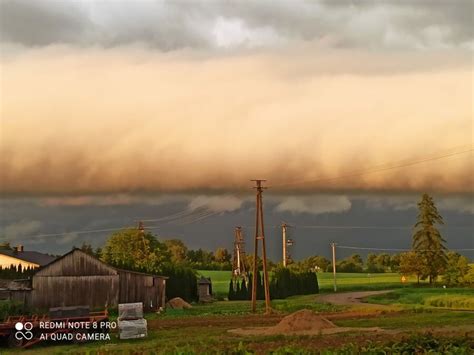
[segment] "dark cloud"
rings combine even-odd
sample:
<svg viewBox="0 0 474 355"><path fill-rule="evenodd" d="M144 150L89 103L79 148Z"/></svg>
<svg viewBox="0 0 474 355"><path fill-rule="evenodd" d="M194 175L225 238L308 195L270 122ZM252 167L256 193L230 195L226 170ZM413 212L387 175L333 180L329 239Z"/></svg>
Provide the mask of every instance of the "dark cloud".
<svg viewBox="0 0 474 355"><path fill-rule="evenodd" d="M8 1L2 1L0 8L0 25L2 41L18 43L28 46L38 46L49 45L55 43L74 43L80 41L82 36L89 26L88 19L84 12L72 2L48 1Z"/></svg>
<svg viewBox="0 0 474 355"><path fill-rule="evenodd" d="M90 204L82 204L66 199L62 203L46 203L41 199L0 199L0 239L23 244L27 249L55 253L64 253L74 245L79 246L85 241L96 247L102 246L111 233L110 229L136 225L138 219L151 220L144 223L161 239L179 238L192 248L214 250L218 247L226 247L232 251L233 231L235 226L242 225L249 249L253 238L255 213L253 196L247 196L239 209L222 208L222 213L204 219L184 217L156 220L165 216L181 216L180 212L189 206L190 200L221 207L228 204L229 196L204 196L185 199L181 196L166 196L164 203L153 204L146 198L132 198L129 204L124 204L121 197L114 205L108 196L104 204L99 204L95 197ZM264 192L265 219L268 253L273 260L279 260L281 253L281 230L278 226L285 220L295 227L290 230L295 243L292 253L295 260L317 254L329 256L330 250L329 243L335 241L341 245L363 247L388 248L409 248L411 244L411 232L417 216L416 204L420 199L420 195L394 196L364 196L350 195L342 196L328 195L314 196L314 205L310 207L306 198L301 199L301 206L309 206L309 210L301 209L296 197L276 197L271 189ZM447 224L441 231L450 248L473 248L472 198L466 197L454 199L435 195L435 201ZM355 252L366 254L366 250L341 250L337 251L340 258ZM277 207L286 200L297 209L283 211ZM349 201L351 207L334 208L334 203L343 199ZM89 230L106 230L98 233L77 233ZM465 255L474 258L474 253L466 250ZM314 226L325 226L328 228L314 228ZM60 232L61 236L49 235ZM371 227L367 228L352 228L348 227ZM469 205L470 211L465 210Z"/></svg>
<svg viewBox="0 0 474 355"><path fill-rule="evenodd" d="M132 2L106 2L96 1L72 2L44 0L40 1L2 1L1 29L3 41L30 46L41 46L57 43L79 45L97 45L110 46L125 45L138 42L163 51L187 48L213 48L222 46L218 37L222 34L235 47L273 46L288 42L313 41L326 45L339 47L388 48L442 48L462 45L472 47L473 2L469 1L331 1L309 2L290 1L226 2L164 2L160 1Z"/></svg>

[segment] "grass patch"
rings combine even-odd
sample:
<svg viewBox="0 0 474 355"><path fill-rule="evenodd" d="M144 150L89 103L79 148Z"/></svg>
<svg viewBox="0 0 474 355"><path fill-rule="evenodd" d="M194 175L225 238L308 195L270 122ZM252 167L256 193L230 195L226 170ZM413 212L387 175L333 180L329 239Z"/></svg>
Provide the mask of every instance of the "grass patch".
<svg viewBox="0 0 474 355"><path fill-rule="evenodd" d="M333 322L337 325L344 327L379 327L391 329L402 328L400 329L414 328L433 327L451 325L457 325L461 324L466 325L474 325L474 318L471 312L455 312L436 310L419 310L416 312L409 311L395 315L379 316L375 318L337 320Z"/></svg>
<svg viewBox="0 0 474 355"><path fill-rule="evenodd" d="M218 301L207 304L193 304L193 308L180 310L174 309L169 309L164 313L159 315L153 313L147 314L146 319L164 319L186 317L228 316L233 315L246 315L251 313L251 306L250 301ZM295 296L280 300L272 300L271 303L273 309L278 312L285 313L290 313L304 308L319 312L336 312L348 308L344 306L333 305L316 301L316 295L304 295L302 296ZM262 313L266 310L264 301L257 301L257 312Z"/></svg>
<svg viewBox="0 0 474 355"><path fill-rule="evenodd" d="M438 307L454 309L474 310L474 289L464 288L449 288L445 289L441 288L406 288L402 289L398 289L393 292L369 297L365 300L371 303L385 304L387 305L392 304L411 305L431 307Z"/></svg>
<svg viewBox="0 0 474 355"><path fill-rule="evenodd" d="M377 273L373 274L367 273L337 273L337 283L339 291L364 291L400 288L409 288L416 285L416 277L409 277L406 283L401 283L400 275L397 273ZM198 270L198 274L203 276L212 278L214 296L219 299L223 299L227 297L231 275L231 271ZM333 274L329 272L322 272L317 274L321 293L332 292L333 288ZM426 285L426 282L421 283Z"/></svg>

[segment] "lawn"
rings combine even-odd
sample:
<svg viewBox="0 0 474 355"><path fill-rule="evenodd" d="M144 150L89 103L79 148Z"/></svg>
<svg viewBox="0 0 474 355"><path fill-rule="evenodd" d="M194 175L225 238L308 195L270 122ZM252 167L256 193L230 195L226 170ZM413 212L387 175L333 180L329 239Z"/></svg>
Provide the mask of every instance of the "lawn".
<svg viewBox="0 0 474 355"><path fill-rule="evenodd" d="M337 273L337 281L338 291L371 290L377 290L408 287L413 285L417 282L415 277L408 277L407 283L402 283L399 273L380 273L376 274L358 273ZM222 299L227 297L231 275L231 271L218 271L198 270L199 274L211 278L213 285L213 290L215 297ZM328 272L317 273L321 293L332 292L333 288L333 274Z"/></svg>
<svg viewBox="0 0 474 355"><path fill-rule="evenodd" d="M372 303L387 304L397 304L415 306L420 306L440 308L445 308L463 310L474 310L474 289L470 288L439 288L410 288L398 289L393 292L386 294L374 296L367 298L367 301Z"/></svg>

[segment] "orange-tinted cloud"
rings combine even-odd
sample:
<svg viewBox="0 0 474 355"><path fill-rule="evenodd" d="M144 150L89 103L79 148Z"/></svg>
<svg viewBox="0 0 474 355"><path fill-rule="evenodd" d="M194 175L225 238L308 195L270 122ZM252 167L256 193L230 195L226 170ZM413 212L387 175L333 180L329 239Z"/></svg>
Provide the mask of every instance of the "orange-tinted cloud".
<svg viewBox="0 0 474 355"><path fill-rule="evenodd" d="M49 47L41 49L31 49L1 62L2 76L0 150L0 187L2 195L68 195L141 192L199 191L203 190L248 191L251 178L266 178L276 190L329 191L415 191L432 190L453 193L473 192L472 152L404 168L334 180L323 180L395 161L422 158L472 143L472 64L466 58L433 53L417 54L371 54L347 51L322 51L309 47L296 48L290 53L275 51L264 54L257 52L209 57L205 54L178 52L167 54L136 48L117 48L113 49ZM285 185L300 180L319 180L315 183Z"/></svg>

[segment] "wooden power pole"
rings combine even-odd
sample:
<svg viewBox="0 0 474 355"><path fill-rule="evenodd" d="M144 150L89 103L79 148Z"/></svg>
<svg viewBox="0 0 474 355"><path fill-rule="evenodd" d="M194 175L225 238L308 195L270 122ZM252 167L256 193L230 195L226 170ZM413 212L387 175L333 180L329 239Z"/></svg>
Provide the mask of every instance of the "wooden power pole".
<svg viewBox="0 0 474 355"><path fill-rule="evenodd" d="M332 242L331 244L332 250L332 255L333 273L333 280L334 292L337 292L336 272L336 243Z"/></svg>
<svg viewBox="0 0 474 355"><path fill-rule="evenodd" d="M282 256L283 266L286 267L287 265L287 225L288 224L284 223L282 225L282 248L283 248L282 252Z"/></svg>
<svg viewBox="0 0 474 355"><path fill-rule="evenodd" d="M245 242L242 233L242 227L239 226L235 228L234 241L233 265L233 276L238 277L243 276L246 280L247 274L245 264L245 252L244 248Z"/></svg>
<svg viewBox="0 0 474 355"><path fill-rule="evenodd" d="M294 242L293 241L292 239L288 238L288 228L292 226L285 223L282 223L281 228L282 226L282 258L283 266L285 267L290 263L292 262L291 256L289 251L288 248L292 246Z"/></svg>
<svg viewBox="0 0 474 355"><path fill-rule="evenodd" d="M137 227L141 235L143 235L145 232L145 227L143 222L141 221L138 222L138 227Z"/></svg>
<svg viewBox="0 0 474 355"><path fill-rule="evenodd" d="M271 313L270 297L267 264L266 250L263 215L263 206L262 195L264 187L261 184L267 180L257 179L259 180L250 180L256 182L256 186L254 187L257 191L256 198L256 223L255 227L254 254L253 276L252 285L252 312L256 312L257 290L257 273L259 272L258 267L258 241L262 240L262 254L263 272L264 280L265 302L266 315L267 314Z"/></svg>

